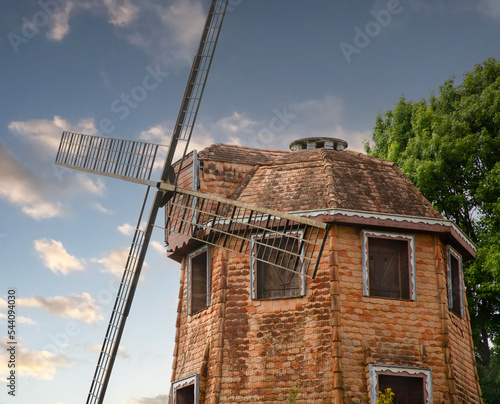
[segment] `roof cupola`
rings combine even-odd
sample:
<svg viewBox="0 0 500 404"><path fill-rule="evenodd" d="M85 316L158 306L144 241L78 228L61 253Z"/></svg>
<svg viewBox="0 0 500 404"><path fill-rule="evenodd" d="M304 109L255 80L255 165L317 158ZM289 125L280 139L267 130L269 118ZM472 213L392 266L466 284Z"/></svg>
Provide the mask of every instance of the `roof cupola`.
<svg viewBox="0 0 500 404"><path fill-rule="evenodd" d="M341 151L346 149L348 146L348 142L342 139L327 137L312 137L306 138L298 139L290 143L290 149L293 151L321 149L321 148L337 150Z"/></svg>

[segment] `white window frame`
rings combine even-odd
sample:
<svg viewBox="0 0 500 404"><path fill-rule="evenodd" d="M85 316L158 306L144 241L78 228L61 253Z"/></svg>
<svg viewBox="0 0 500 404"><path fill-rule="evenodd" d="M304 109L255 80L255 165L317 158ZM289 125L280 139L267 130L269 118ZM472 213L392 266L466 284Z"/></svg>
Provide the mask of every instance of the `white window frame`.
<svg viewBox="0 0 500 404"><path fill-rule="evenodd" d="M283 234L277 233L260 233L251 236L251 242L250 247L251 251L250 264L250 274L251 296L251 300L277 300L284 299L297 298L305 296L306 292L306 284L305 263L303 260L302 262L299 281L300 281L300 290L299 295L295 296L285 297L263 298L257 297L257 264L258 260L255 258L256 248L256 244L255 240L263 237L267 238L275 236L283 237ZM302 238L303 236L303 232L301 229L300 231L285 233L285 236L289 234L298 235ZM302 247L302 250L299 255L303 255L304 251L304 247Z"/></svg>
<svg viewBox="0 0 500 404"><path fill-rule="evenodd" d="M186 378L173 382L171 386L171 391L170 395L172 404L177 404L177 390L186 387L190 385L194 385L194 404L199 404L199 382L200 378L199 374L195 374L197 375L190 376Z"/></svg>
<svg viewBox="0 0 500 404"><path fill-rule="evenodd" d="M192 267L191 263L193 258L205 252L207 257L206 267L207 275L206 292L207 294L206 307L209 307L211 303L211 267L210 246L206 245L188 254L187 259L187 310L189 315L192 315L198 313L198 311L193 313L191 308L192 286Z"/></svg>
<svg viewBox="0 0 500 404"><path fill-rule="evenodd" d="M448 245L447 248L447 276L448 298L448 305L450 310L454 313L458 315L462 318L466 317L465 316L465 289L463 275L463 265L462 256L452 247ZM459 284L460 311L459 315L453 311L453 291L452 274L452 270L451 261L452 257L458 260Z"/></svg>
<svg viewBox="0 0 500 404"><path fill-rule="evenodd" d="M385 365L369 364L369 370L370 396L370 404L376 404L378 399L378 394L379 390L378 385L378 376L382 374L383 375L406 377L420 377L424 379L424 395L426 404L433 404L432 375L431 369L425 368L408 367L392 365Z"/></svg>
<svg viewBox="0 0 500 404"><path fill-rule="evenodd" d="M369 277L368 238L379 238L393 240L398 240L407 241L409 245L408 263L409 269L409 282L410 300L417 300L416 269L415 246L415 239L414 235L399 233L386 232L367 230L362 230L362 257L363 279L363 295L369 297L375 297L384 298L377 296L370 296Z"/></svg>

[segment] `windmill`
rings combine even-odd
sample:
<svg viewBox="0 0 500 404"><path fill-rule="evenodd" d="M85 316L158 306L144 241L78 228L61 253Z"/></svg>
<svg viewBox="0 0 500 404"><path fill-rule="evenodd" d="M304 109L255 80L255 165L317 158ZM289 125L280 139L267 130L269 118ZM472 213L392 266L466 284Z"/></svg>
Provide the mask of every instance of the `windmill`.
<svg viewBox="0 0 500 404"><path fill-rule="evenodd" d="M254 254L254 258L278 267L314 278L324 245L329 225L294 214L277 211L176 186L192 133L227 6L229 0L212 0L198 49L192 67L159 181L150 180L160 144L123 140L63 131L55 164L82 171L112 177L148 186L123 274L87 399L87 404L102 404L121 340L159 209L166 206L165 227L167 234L176 233L193 240L218 246L248 256L256 249L264 253ZM144 231L140 227L151 187L157 188ZM177 149L183 152L179 162L173 164Z"/></svg>

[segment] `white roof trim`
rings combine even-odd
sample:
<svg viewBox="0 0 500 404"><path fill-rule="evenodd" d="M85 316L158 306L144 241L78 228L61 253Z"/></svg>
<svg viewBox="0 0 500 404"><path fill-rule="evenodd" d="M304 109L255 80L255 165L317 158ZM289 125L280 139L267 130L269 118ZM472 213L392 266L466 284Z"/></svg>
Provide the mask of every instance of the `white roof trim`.
<svg viewBox="0 0 500 404"><path fill-rule="evenodd" d="M447 219L443 219L393 214L364 211L349 210L340 208L331 208L329 209L298 211L293 213L301 216L314 217L325 215L328 216L340 215L350 217L357 217L367 219L389 220L399 222L406 222L418 224L437 225L447 227L455 232L465 244L467 244L472 250L476 251L477 247L463 231L455 224Z"/></svg>

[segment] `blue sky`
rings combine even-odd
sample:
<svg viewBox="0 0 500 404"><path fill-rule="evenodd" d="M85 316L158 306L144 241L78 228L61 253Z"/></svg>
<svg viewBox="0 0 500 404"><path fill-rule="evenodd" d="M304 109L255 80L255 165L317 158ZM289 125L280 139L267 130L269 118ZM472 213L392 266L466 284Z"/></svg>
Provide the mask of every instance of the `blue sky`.
<svg viewBox="0 0 500 404"><path fill-rule="evenodd" d="M209 2L202 0L19 0L4 2L0 16L0 253L1 260L0 305L0 339L4 347L7 334L6 303L8 289L16 289L18 356L17 398L6 395L7 387L0 389L0 403L76 404L85 401L99 352L124 260L145 192L143 186L57 168L53 164L62 130L168 144ZM273 149L286 149L295 138L322 135L346 138L352 150L363 151L363 140L370 139L377 112L392 108L401 96L414 100L426 97L450 76L460 77L486 58L500 56L500 4L495 0L343 0L231 0L191 144L198 149L219 142ZM106 401L124 404L164 404L170 385L180 265L164 257L162 230L156 230L122 342ZM0 382L6 384L7 360L3 346L0 352Z"/></svg>

